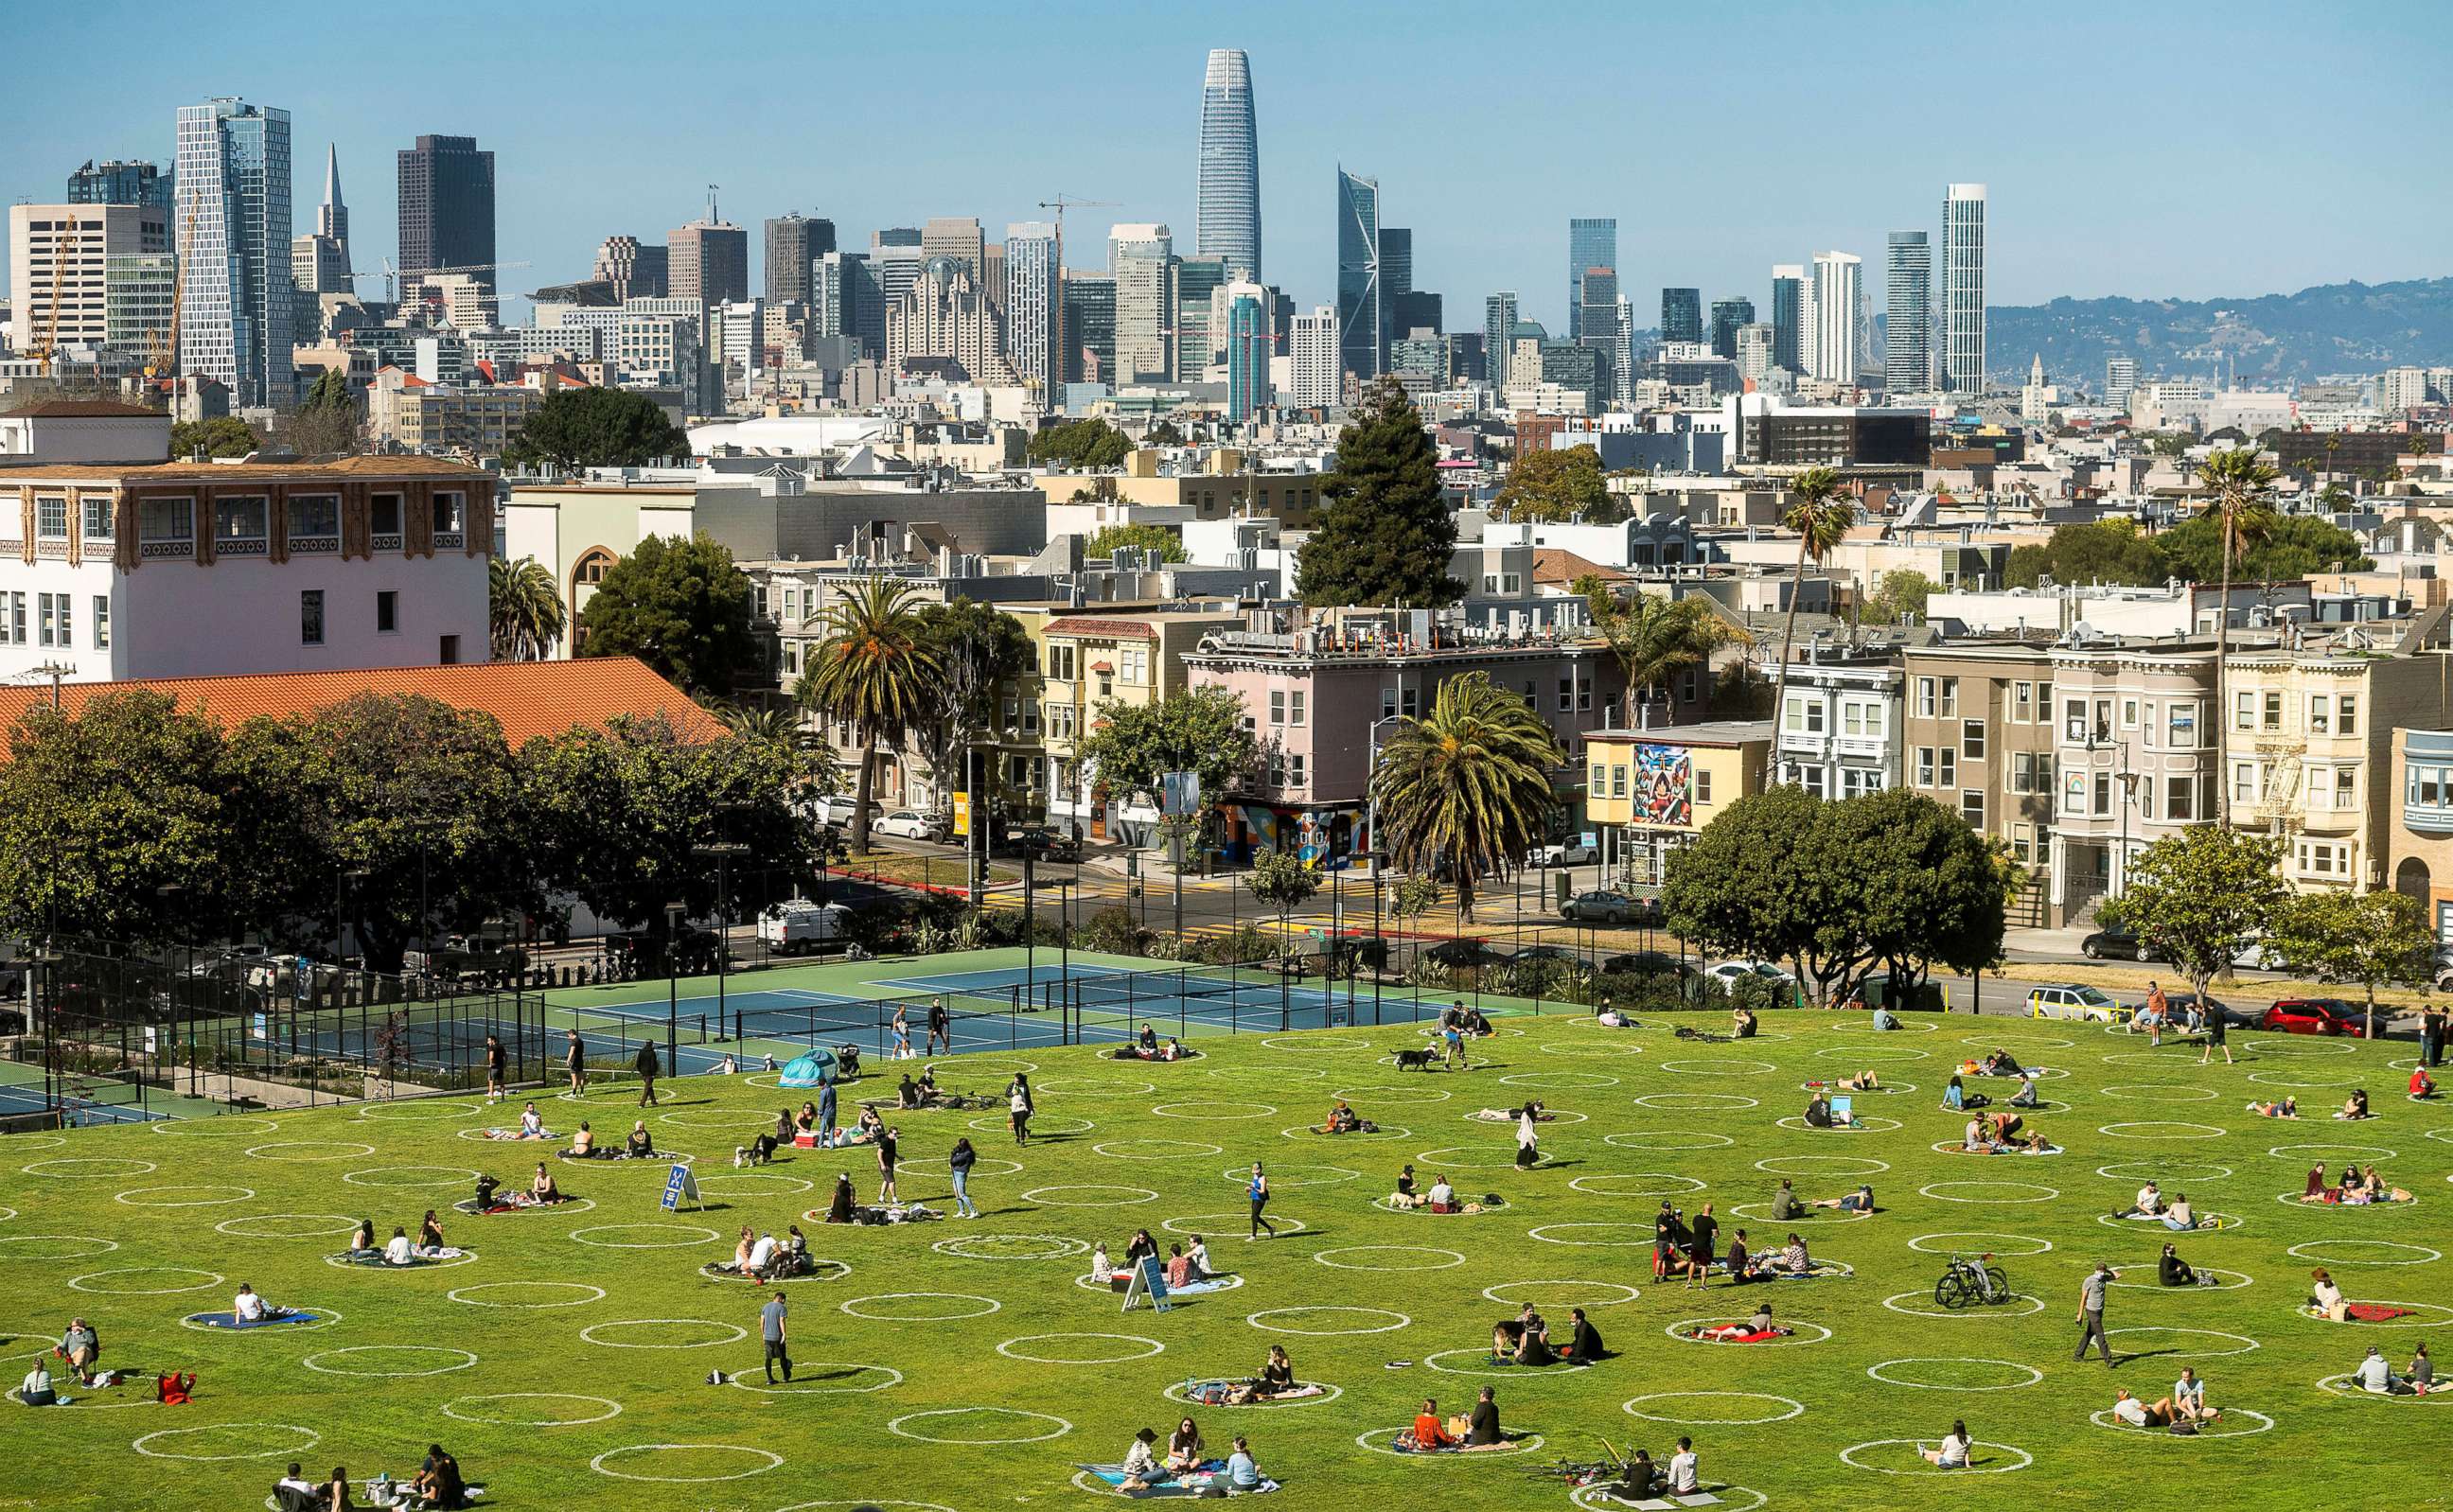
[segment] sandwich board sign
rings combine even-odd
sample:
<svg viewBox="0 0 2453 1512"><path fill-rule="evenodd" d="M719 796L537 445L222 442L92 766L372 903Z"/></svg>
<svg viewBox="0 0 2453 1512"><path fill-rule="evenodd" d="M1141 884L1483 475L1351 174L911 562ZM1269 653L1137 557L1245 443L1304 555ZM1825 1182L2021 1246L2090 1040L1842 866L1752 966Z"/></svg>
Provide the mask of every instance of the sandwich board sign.
<svg viewBox="0 0 2453 1512"><path fill-rule="evenodd" d="M1163 1263L1156 1255L1145 1255L1136 1264L1129 1279L1122 1310L1128 1311L1133 1308L1136 1295L1147 1294L1155 1312L1171 1310Z"/></svg>
<svg viewBox="0 0 2453 1512"><path fill-rule="evenodd" d="M704 1204L691 1168L688 1164L672 1164L659 1206L666 1211L677 1211L679 1204L685 1199L703 1209Z"/></svg>

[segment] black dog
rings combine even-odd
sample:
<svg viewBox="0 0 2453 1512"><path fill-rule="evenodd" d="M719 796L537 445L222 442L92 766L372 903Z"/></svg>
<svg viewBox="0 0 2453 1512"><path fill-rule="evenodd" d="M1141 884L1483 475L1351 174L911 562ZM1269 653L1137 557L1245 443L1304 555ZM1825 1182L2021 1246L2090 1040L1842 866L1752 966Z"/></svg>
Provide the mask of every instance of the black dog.
<svg viewBox="0 0 2453 1512"><path fill-rule="evenodd" d="M1397 1066L1401 1071L1408 1068L1426 1071L1438 1060L1438 1053L1430 1048L1399 1050L1395 1056Z"/></svg>

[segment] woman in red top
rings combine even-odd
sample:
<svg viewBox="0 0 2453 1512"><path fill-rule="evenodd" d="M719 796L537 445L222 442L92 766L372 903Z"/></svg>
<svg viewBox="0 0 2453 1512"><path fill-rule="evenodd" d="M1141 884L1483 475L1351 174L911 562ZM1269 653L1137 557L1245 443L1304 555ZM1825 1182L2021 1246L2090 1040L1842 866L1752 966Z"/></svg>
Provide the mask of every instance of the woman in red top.
<svg viewBox="0 0 2453 1512"><path fill-rule="evenodd" d="M1446 1430L1438 1413L1435 1399L1425 1399L1421 1410L1412 1423L1411 1437L1419 1449L1431 1449L1454 1446L1455 1440Z"/></svg>

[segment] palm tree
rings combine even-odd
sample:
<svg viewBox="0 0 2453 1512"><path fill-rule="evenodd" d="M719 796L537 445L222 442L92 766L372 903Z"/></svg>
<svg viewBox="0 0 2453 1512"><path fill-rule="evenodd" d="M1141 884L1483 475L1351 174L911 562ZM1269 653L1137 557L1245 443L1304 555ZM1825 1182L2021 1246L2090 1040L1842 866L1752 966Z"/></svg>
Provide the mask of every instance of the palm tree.
<svg viewBox="0 0 2453 1512"><path fill-rule="evenodd" d="M1799 533L1800 547L1793 576L1772 703L1772 714L1776 724L1783 716L1785 686L1804 576L1810 561L1819 564L1827 559L1857 518L1857 505L1843 493L1840 476L1834 468L1819 466L1798 474L1787 486L1795 501L1782 518L1783 526Z"/></svg>
<svg viewBox="0 0 2453 1512"><path fill-rule="evenodd" d="M2248 538L2261 532L2268 514L2264 504L2278 474L2252 448L2231 448L2209 453L2201 469L2201 482L2212 491L2206 508L2217 515L2222 556L2221 582L2215 644L2216 823L2228 824L2228 735L2231 719L2225 685L2230 607L2229 594L2236 553Z"/></svg>
<svg viewBox="0 0 2453 1512"><path fill-rule="evenodd" d="M1583 585L1595 627L1622 669L1625 691L1627 728L1637 725L1637 706L1644 694L1665 684L1674 672L1704 663L1724 646L1751 644L1751 636L1719 616L1711 601L1701 596L1675 600L1639 591L1630 602L1623 602L1597 578Z"/></svg>
<svg viewBox="0 0 2453 1512"><path fill-rule="evenodd" d="M1427 715L1403 717L1395 733L1383 744L1371 783L1377 823L1386 835L1373 837L1401 870L1427 876L1445 863L1455 881L1460 924L1469 917L1475 886L1485 876L1503 875L1540 839L1552 800L1551 774L1566 758L1554 733L1525 699L1476 671L1452 678L1439 687Z"/></svg>
<svg viewBox="0 0 2453 1512"><path fill-rule="evenodd" d="M728 733L740 738L788 746L797 745L802 730L797 712L789 706L727 705L717 710L717 717Z"/></svg>
<svg viewBox="0 0 2453 1512"><path fill-rule="evenodd" d="M531 556L514 562L497 555L489 561L489 647L494 660L536 660L544 658L561 639L567 625L567 614L551 573Z"/></svg>
<svg viewBox="0 0 2453 1512"><path fill-rule="evenodd" d="M856 853L868 850L870 804L878 747L884 742L897 743L916 721L932 716L932 706L940 703L941 671L936 658L924 643L922 624L911 607L917 590L909 586L873 575L835 603L824 616L829 634L815 649L795 696L826 718L852 726L860 744L850 846Z"/></svg>

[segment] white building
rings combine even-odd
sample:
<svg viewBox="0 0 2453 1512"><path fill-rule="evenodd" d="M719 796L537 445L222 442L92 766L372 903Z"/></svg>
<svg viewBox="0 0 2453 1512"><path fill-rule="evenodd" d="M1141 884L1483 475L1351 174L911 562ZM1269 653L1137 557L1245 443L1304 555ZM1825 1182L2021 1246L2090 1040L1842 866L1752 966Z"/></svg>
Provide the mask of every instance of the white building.
<svg viewBox="0 0 2453 1512"><path fill-rule="evenodd" d="M1298 314L1291 322L1289 345L1291 373L1287 388L1288 403L1296 408L1329 408L1341 403L1339 331L1335 307L1322 304L1306 315Z"/></svg>
<svg viewBox="0 0 2453 1512"><path fill-rule="evenodd" d="M1172 252L1171 230L1163 223L1115 225L1109 238L1110 271L1115 283L1114 342L1117 384L1129 384L1139 381L1171 381L1176 377L1173 342L1177 299L1176 260Z"/></svg>
<svg viewBox="0 0 2453 1512"><path fill-rule="evenodd" d="M1064 375L1065 336L1060 242L1057 227L1045 221L1008 224L1004 244L1002 302L1004 307L1007 365L1020 383L1037 392L1042 408L1055 409Z"/></svg>
<svg viewBox="0 0 2453 1512"><path fill-rule="evenodd" d="M1737 330L1737 360L1742 381L1761 387L1766 380L1774 365L1774 327L1767 323L1753 323L1739 327Z"/></svg>
<svg viewBox="0 0 2453 1512"><path fill-rule="evenodd" d="M1867 324L1862 258L1836 249L1814 255L1812 345L1814 350L1807 374L1817 380L1841 384L1855 384L1861 363L1866 354L1863 342Z"/></svg>
<svg viewBox="0 0 2453 1512"><path fill-rule="evenodd" d="M2104 404L2115 408L2125 408L2138 384L2138 369L2135 358L2116 355L2106 359Z"/></svg>
<svg viewBox="0 0 2453 1512"><path fill-rule="evenodd" d="M1986 388L1985 288L1986 252L1986 187L1979 182L1948 185L1944 209L1942 341L1941 358L1944 388L1955 393L1980 393Z"/></svg>

